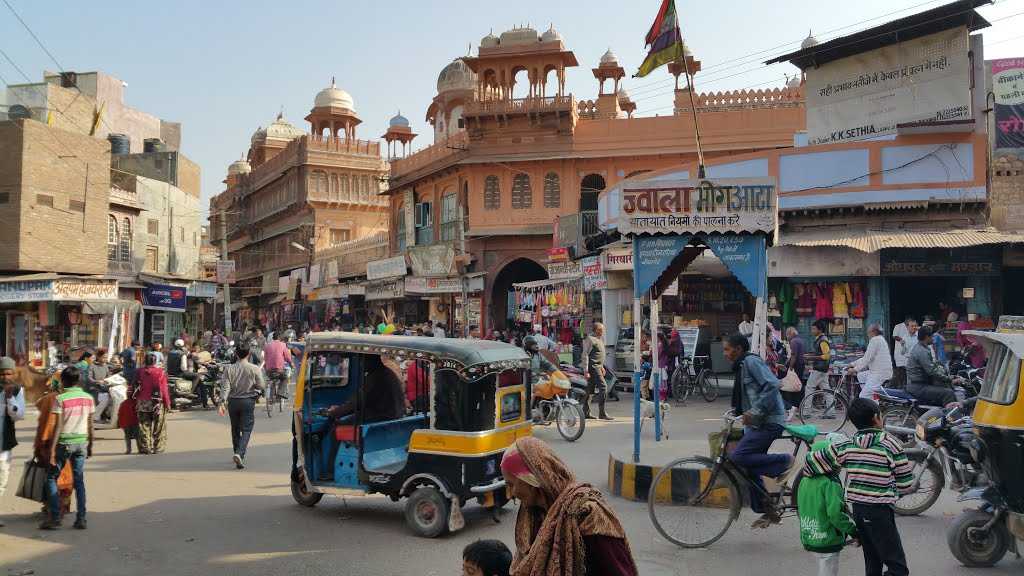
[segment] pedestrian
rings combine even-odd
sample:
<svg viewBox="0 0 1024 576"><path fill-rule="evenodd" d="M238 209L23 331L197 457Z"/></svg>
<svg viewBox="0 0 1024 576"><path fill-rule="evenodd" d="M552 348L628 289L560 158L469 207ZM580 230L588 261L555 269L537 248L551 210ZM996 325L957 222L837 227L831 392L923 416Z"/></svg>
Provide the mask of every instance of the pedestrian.
<svg viewBox="0 0 1024 576"><path fill-rule="evenodd" d="M139 387L136 397L136 407L138 419L138 441L140 454L155 454L163 452L166 448L167 436L167 428L166 417L171 405L167 377L165 371L157 366L157 355L153 352L149 352L144 359L144 367L139 371L138 376Z"/></svg>
<svg viewBox="0 0 1024 576"><path fill-rule="evenodd" d="M250 362L256 365L262 364L263 360L263 351L268 342L261 329L257 326L252 329L248 342L248 346L250 350Z"/></svg>
<svg viewBox="0 0 1024 576"><path fill-rule="evenodd" d="M741 334L737 333L728 337L723 344L723 352L726 359L733 363L735 378L731 402L734 414L740 415L744 428L743 435L730 457L734 463L746 469L757 484L763 488L762 476L780 480L791 464L793 458L788 454L768 453L772 443L782 435L785 416L785 411L779 387L779 382L761 357L750 352L750 341ZM753 528L764 528L781 520L779 514L770 503L762 501L760 492L752 486L750 493L751 509L763 515L752 524Z"/></svg>
<svg viewBox="0 0 1024 576"><path fill-rule="evenodd" d="M590 401L592 396L596 395L599 410L597 418L608 421L615 420L606 413L606 387L605 372L606 350L604 340L605 326L600 322L594 322L592 335L587 336L582 345L582 369L583 375L587 380L587 389L584 401L584 410L585 418L593 419L590 408Z"/></svg>
<svg viewBox="0 0 1024 576"><path fill-rule="evenodd" d="M136 397L139 388L132 383L129 383L127 397L119 406L117 418L118 427L122 429L124 435L125 447L125 454L131 454L133 441L136 443L136 448L138 451L139 424Z"/></svg>
<svg viewBox="0 0 1024 576"><path fill-rule="evenodd" d="M96 349L93 361L88 367L88 371L85 372L87 383L85 389L93 396L97 403L95 416L95 420L99 422L103 420L103 415L105 411L110 404L111 399L105 379L111 375L110 366L107 361L107 348L100 347Z"/></svg>
<svg viewBox="0 0 1024 576"><path fill-rule="evenodd" d="M945 349L945 340L941 333L939 326L936 321L929 316L925 316L921 327L928 327L932 332L932 340L931 351L935 360L942 365L946 366L948 361Z"/></svg>
<svg viewBox="0 0 1024 576"><path fill-rule="evenodd" d="M442 323L438 322L433 326L432 331L432 336L440 338L446 338L447 334L446 333L446 326Z"/></svg>
<svg viewBox="0 0 1024 576"><path fill-rule="evenodd" d="M516 551L510 574L514 576L635 576L638 572L624 531L618 519L600 491L585 483L578 482L574 474L546 443L536 437L520 437L503 455L501 469L512 496L521 502L515 526Z"/></svg>
<svg viewBox="0 0 1024 576"><path fill-rule="evenodd" d="M665 333L659 330L657 334L658 344L658 372L660 375L659 395L661 400L667 399L667 389L669 386L669 340Z"/></svg>
<svg viewBox="0 0 1024 576"><path fill-rule="evenodd" d="M243 469L248 445L254 424L254 414L256 399L266 388L262 372L258 367L249 362L249 349L243 346L236 349L237 361L226 368L221 382L222 398L226 399L227 405L221 404L218 409L220 416L228 414L230 419L233 456L233 461L237 469ZM269 360L271 354L267 353L265 361ZM275 341L283 346L283 341Z"/></svg>
<svg viewBox="0 0 1024 576"><path fill-rule="evenodd" d="M130 345L120 352L119 356L121 364L123 377L128 381L129 385L134 383L137 367L137 351L139 347L139 340L132 340Z"/></svg>
<svg viewBox="0 0 1024 576"><path fill-rule="evenodd" d="M22 419L25 414L24 392L21 386L14 381L16 367L16 363L11 357L0 357L0 498L4 495L10 477L11 459L12 450L18 443L15 432L15 422ZM5 525L0 519L0 528Z"/></svg>
<svg viewBox="0 0 1024 576"><path fill-rule="evenodd" d="M464 547L463 552L462 576L509 576L513 557L512 553L504 543L498 540L478 540Z"/></svg>
<svg viewBox="0 0 1024 576"><path fill-rule="evenodd" d="M801 380L801 390L793 392L782 392L784 403L788 410L787 421L791 421L795 416L804 397L804 389L806 385L805 365L806 343L795 326L791 326L786 329L786 335L789 345L789 355L787 363L788 370L794 373Z"/></svg>
<svg viewBox="0 0 1024 576"><path fill-rule="evenodd" d="M678 330L673 329L670 335L667 353L668 363L668 374L670 379L678 367L679 360L684 357L684 347Z"/></svg>
<svg viewBox="0 0 1024 576"><path fill-rule="evenodd" d="M903 323L897 324L893 330L892 334L893 338L893 358L895 366L895 370L894 387L901 388L905 388L907 383L906 372L907 361L910 350L914 343L911 337L916 332L916 321L912 315L907 315Z"/></svg>
<svg viewBox="0 0 1024 576"><path fill-rule="evenodd" d="M846 469L846 499L851 505L851 511L859 535L865 562L865 576L907 576L909 572L904 551L895 521L894 504L902 496L912 492L915 484L913 467L904 453L901 443L884 431L878 405L872 400L858 397L849 406L849 418L858 430L851 440L837 442L809 456L805 470L808 474L833 474Z"/></svg>
<svg viewBox="0 0 1024 576"><path fill-rule="evenodd" d="M806 354L805 359L811 362L811 367L805 390L812 392L816 390L829 388L829 368L831 361L831 344L825 333L828 324L825 319L818 319L811 325L811 333L813 339L812 351ZM835 418L834 412L835 408L834 403L826 401L825 413L821 417L825 419L831 419Z"/></svg>
<svg viewBox="0 0 1024 576"><path fill-rule="evenodd" d="M849 516L845 506L842 482L837 471L821 474L814 473L812 467L807 467L799 485L797 496L797 509L800 522L800 537L804 549L816 555L818 560L818 576L838 576L840 553L848 537L856 539L857 535L856 525ZM817 442L811 447L812 452L819 452L830 446L833 441L846 440L841 434L829 434L826 439ZM810 463L813 457L809 454L806 461Z"/></svg>
<svg viewBox="0 0 1024 576"><path fill-rule="evenodd" d="M47 469L56 465L52 458L54 451L53 445L57 442L59 422L59 417L54 411L57 398L65 391L59 377L50 381L48 391L36 401L36 407L38 411L37 422L37 428L33 444L33 455L36 462ZM71 497L73 490L73 479L70 462L66 462L57 481L57 490L61 516L70 512ZM45 517L49 517L48 504L44 502L42 511Z"/></svg>
<svg viewBox="0 0 1024 576"><path fill-rule="evenodd" d="M81 388L83 376L76 367L72 366L61 372L61 380L64 390L56 399L52 412L58 419L58 431L56 442L51 443L51 452L48 459L53 465L49 468L46 483L46 491L48 503L48 515L39 528L50 531L59 528L61 524L61 513L60 496L58 492L58 480L65 463L71 463L77 511L74 528L83 529L87 528L86 519L85 460L92 456L93 442L93 415L95 408L95 403L92 397Z"/></svg>
<svg viewBox="0 0 1024 576"><path fill-rule="evenodd" d="M860 397L873 399L875 394L881 392L885 382L893 379L893 370L887 341L882 334L881 326L877 323L872 323L868 328L869 341L865 354L850 365L848 372L852 374L857 374L861 385Z"/></svg>

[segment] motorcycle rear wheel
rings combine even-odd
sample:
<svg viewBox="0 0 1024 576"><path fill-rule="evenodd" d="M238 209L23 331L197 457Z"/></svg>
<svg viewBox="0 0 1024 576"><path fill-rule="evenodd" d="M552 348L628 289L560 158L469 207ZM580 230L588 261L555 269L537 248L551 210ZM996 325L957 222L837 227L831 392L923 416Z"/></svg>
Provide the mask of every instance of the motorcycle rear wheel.
<svg viewBox="0 0 1024 576"><path fill-rule="evenodd" d="M894 511L901 516L913 516L921 514L931 508L939 498L945 485L945 479L943 467L937 459L930 459L926 462L915 462L914 471L916 477L920 466L926 467L921 474L919 489L913 493L902 496L894 505Z"/></svg>

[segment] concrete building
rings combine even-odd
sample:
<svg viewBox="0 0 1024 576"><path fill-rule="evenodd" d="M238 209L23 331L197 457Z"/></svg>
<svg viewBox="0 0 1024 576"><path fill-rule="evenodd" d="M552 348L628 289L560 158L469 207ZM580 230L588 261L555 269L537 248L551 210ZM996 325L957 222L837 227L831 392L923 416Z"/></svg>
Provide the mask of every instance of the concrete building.
<svg viewBox="0 0 1024 576"><path fill-rule="evenodd" d="M380 194L387 167L378 142L356 139L356 127L360 122L352 97L333 83L315 96L312 109L305 119L311 124L309 134L290 124L281 113L266 127L255 130L246 157L229 165L225 191L210 200L211 236L219 247L222 217L227 231L229 258L235 261L238 292L232 296L242 304L239 320L276 324L286 319L305 321L299 308L281 304L281 277L305 277L306 268L312 264L312 275L304 290L337 282L337 261L318 255L331 248L387 231L387 202ZM328 310L317 311L320 322Z"/></svg>

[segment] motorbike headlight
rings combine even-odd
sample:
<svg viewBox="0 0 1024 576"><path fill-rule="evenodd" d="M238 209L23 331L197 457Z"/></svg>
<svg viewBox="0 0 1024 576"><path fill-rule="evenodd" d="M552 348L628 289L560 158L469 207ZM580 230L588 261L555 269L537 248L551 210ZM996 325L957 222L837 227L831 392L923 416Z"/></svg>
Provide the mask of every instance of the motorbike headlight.
<svg viewBox="0 0 1024 576"><path fill-rule="evenodd" d="M926 436L926 432L925 428L922 424L918 423L915 428L915 436L921 440L925 440Z"/></svg>

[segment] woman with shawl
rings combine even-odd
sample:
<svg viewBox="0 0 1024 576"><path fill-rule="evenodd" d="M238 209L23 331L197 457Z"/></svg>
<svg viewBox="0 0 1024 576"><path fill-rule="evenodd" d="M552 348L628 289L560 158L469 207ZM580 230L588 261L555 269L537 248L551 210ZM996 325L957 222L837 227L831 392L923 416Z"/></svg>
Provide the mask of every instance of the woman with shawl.
<svg viewBox="0 0 1024 576"><path fill-rule="evenodd" d="M38 411L37 428L33 445L33 449L35 460L47 468L53 465L51 461L51 456L54 452L52 446L58 435L59 416L53 410L58 396L64 391L58 373L56 379L50 381L50 390L35 402ZM70 512L71 496L73 488L73 479L69 459L62 470L57 483L61 514ZM44 503L42 511L46 514L46 504Z"/></svg>
<svg viewBox="0 0 1024 576"><path fill-rule="evenodd" d="M513 497L519 499L521 503L515 527L516 554L510 572L511 576L634 576L638 574L623 528L600 492L588 484L577 482L575 476L546 443L533 437L525 437L517 440L504 454L501 468Z"/></svg>

